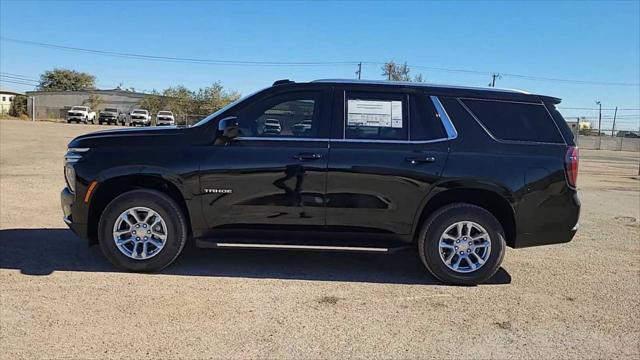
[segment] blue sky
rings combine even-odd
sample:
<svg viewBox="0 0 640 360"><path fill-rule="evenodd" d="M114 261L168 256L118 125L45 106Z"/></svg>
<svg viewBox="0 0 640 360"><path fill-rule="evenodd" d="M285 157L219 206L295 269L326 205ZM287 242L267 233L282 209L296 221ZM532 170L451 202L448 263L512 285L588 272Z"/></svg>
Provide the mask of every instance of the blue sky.
<svg viewBox="0 0 640 360"><path fill-rule="evenodd" d="M405 2L183 2L160 1L130 2L33 2L0 0L0 32L3 37L91 49L176 57L249 61L315 62L350 61L383 62L391 59L413 65L566 79L639 84L640 80L640 2ZM179 84L195 89L219 80L227 87L245 94L264 87L281 78L303 81L319 78L354 78L355 65L329 66L235 66L151 61L93 55L1 41L0 46L0 68L1 72L36 78L45 70L60 67L96 74L100 87L111 88L120 84L138 89L160 89ZM561 97L564 107L596 108L595 100L599 99L605 108L640 109L640 86L612 86L541 81L505 76L497 81L497 87L521 89ZM468 74L414 68L413 73L422 73L428 82L486 87L490 80L489 74ZM621 110L618 122L633 128L638 128L640 110ZM364 65L364 79L382 79L380 65ZM565 116L595 116L597 111L562 109ZM32 90L30 86L2 82L2 88ZM605 120L614 113L606 110Z"/></svg>

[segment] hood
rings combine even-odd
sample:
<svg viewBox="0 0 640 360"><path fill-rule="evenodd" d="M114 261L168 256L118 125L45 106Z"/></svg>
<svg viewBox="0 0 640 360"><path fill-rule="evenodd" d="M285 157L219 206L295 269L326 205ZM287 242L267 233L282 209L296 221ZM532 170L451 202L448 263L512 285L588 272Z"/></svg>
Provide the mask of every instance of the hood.
<svg viewBox="0 0 640 360"><path fill-rule="evenodd" d="M82 148L111 147L128 147L151 146L182 146L188 143L197 143L199 138L205 139L203 136L197 136L202 129L191 128L187 127L170 126L168 127L162 127L123 129L110 130L95 132L79 136L72 140L67 147Z"/></svg>

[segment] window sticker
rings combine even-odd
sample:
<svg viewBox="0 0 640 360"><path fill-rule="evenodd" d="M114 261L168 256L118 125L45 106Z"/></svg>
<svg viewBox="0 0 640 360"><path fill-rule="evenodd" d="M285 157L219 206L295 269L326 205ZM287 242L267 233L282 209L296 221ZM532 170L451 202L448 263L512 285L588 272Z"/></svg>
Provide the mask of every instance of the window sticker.
<svg viewBox="0 0 640 360"><path fill-rule="evenodd" d="M403 122L402 101L368 100L348 100L347 109L348 107L347 122L347 126L379 127L392 128L402 128Z"/></svg>

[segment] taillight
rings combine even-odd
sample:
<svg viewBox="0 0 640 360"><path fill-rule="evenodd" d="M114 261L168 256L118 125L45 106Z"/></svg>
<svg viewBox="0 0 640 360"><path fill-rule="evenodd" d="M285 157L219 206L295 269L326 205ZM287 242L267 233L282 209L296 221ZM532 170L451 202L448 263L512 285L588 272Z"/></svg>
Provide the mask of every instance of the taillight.
<svg viewBox="0 0 640 360"><path fill-rule="evenodd" d="M575 188L576 186L578 173L579 155L579 151L577 147L570 146L567 150L565 157L565 167L567 182L570 187Z"/></svg>

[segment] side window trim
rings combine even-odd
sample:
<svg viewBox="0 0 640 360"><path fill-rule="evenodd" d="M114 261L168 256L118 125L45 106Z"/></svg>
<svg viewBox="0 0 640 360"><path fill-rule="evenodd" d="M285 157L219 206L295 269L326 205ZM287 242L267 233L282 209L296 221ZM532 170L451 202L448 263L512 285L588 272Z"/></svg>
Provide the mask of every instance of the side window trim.
<svg viewBox="0 0 640 360"><path fill-rule="evenodd" d="M456 98L457 102L465 109L484 131L488 134L491 139L499 143L510 144L533 145L537 145L541 144L548 145L567 146L566 141L559 130L555 121L551 116L546 108L543 103L527 102L514 101L504 100L493 100L474 98ZM549 115L550 119L554 124L556 128L560 133L560 137L563 141L562 143L556 142L547 142L523 140L506 140L497 138L477 117L466 104L462 101L467 99L470 100L489 101L493 101L502 102L523 104L532 105L537 105L541 106L547 110L547 114Z"/></svg>
<svg viewBox="0 0 640 360"><path fill-rule="evenodd" d="M447 134L447 140L452 140L457 138L458 134L457 130L454 125L444 107L437 96L429 96L436 110L438 118L440 119L444 127Z"/></svg>

